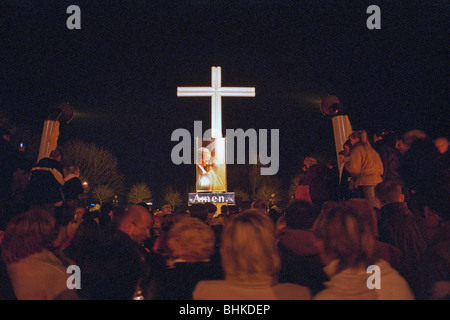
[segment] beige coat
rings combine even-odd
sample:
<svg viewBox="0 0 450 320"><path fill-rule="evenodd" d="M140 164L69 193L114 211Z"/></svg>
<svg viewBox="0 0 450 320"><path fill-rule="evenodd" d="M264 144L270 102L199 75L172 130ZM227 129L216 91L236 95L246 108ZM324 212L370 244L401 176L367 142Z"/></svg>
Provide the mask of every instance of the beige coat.
<svg viewBox="0 0 450 320"><path fill-rule="evenodd" d="M286 283L271 285L245 285L226 280L211 280L209 281L200 281L194 290L193 295L193 300L310 300L312 296L309 288L295 284Z"/></svg>
<svg viewBox="0 0 450 320"><path fill-rule="evenodd" d="M382 162L380 157L378 153L372 148L367 148L360 145L356 145L350 153L350 156L345 159L345 167L346 169L352 177L356 178L355 186L374 186L383 181L382 180L381 176L384 170Z"/></svg>
<svg viewBox="0 0 450 320"><path fill-rule="evenodd" d="M338 264L338 260L334 260L324 268L325 273L329 276L330 281L324 283L327 288L315 295L313 300L415 300L414 296L407 282L396 270L392 268L388 262L380 259L374 264L380 268L380 289L375 288L371 289L368 288L367 281L373 274L364 269L346 269L336 274L335 272Z"/></svg>
<svg viewBox="0 0 450 320"><path fill-rule="evenodd" d="M46 250L29 256L15 263L7 265L7 271L15 294L18 300L51 300L67 289L67 280L70 275L66 274L66 270L60 261L50 252Z"/></svg>

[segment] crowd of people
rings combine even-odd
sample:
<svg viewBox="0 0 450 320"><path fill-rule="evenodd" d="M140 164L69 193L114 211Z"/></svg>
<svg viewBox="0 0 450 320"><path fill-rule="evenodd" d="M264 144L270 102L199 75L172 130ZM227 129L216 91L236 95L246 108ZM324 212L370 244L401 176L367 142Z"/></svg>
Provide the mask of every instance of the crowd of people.
<svg viewBox="0 0 450 320"><path fill-rule="evenodd" d="M18 203L13 191L14 176L22 167L21 155L8 144L10 132L3 130L0 149L2 187L0 237L0 299L97 300L342 300L381 300L450 299L450 266L449 181L448 139L441 137L432 141L424 132L416 130L406 133L398 140L393 133L383 130L370 139L366 131L354 131L344 145L338 163L329 163L327 168L311 157L306 157L295 199L285 206L267 206L263 200L245 201L232 206L209 203L194 204L183 209L165 205L156 211L145 203L120 205L105 202L98 211L83 206L78 197L84 192L77 166L61 167L61 153L56 151L24 171L29 173ZM70 278L69 266L77 266L82 276ZM370 281L374 265L379 272L374 285ZM330 179L330 168L336 174ZM10 204L23 203L23 207Z"/></svg>

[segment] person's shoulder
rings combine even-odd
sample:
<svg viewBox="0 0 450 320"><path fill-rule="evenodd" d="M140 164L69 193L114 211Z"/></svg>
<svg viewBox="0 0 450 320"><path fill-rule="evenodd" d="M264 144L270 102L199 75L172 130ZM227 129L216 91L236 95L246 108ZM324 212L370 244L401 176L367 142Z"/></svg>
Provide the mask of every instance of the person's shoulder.
<svg viewBox="0 0 450 320"><path fill-rule="evenodd" d="M300 300L298 299L308 300L312 298L311 290L307 287L296 284L290 283L280 283L274 286L274 290L279 297L283 300Z"/></svg>
<svg viewBox="0 0 450 320"><path fill-rule="evenodd" d="M227 286L225 280L206 280L202 281L199 281L193 291L193 300L202 300L219 299L224 297L220 296L229 290L223 290Z"/></svg>
<svg viewBox="0 0 450 320"><path fill-rule="evenodd" d="M59 161L46 157L48 158L43 158L40 160L38 162L36 166L39 167L51 168L52 169L54 168L59 170L62 169L62 166L60 162Z"/></svg>
<svg viewBox="0 0 450 320"><path fill-rule="evenodd" d="M366 149L363 145L359 144L357 144L351 149L350 153L350 157L362 154L367 153Z"/></svg>
<svg viewBox="0 0 450 320"><path fill-rule="evenodd" d="M204 288L220 286L225 286L227 285L227 281L225 280L203 280L198 282L197 287L206 287Z"/></svg>

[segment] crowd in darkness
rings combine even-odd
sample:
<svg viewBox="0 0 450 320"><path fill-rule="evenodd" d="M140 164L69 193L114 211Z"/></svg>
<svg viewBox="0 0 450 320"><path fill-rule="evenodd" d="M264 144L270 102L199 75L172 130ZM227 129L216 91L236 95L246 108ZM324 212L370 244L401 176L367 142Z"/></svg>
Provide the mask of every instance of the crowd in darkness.
<svg viewBox="0 0 450 320"><path fill-rule="evenodd" d="M77 166L61 167L61 152L55 150L35 164L30 164L10 142L11 132L1 127L0 153L0 299L5 300L251 300L437 300L450 298L449 151L449 142L446 137L431 138L424 132L415 129L397 137L395 133L384 130L374 133L372 137L364 130L352 132L339 155L338 161L324 166L312 157L305 157L294 198L285 205L268 205L260 198L230 206L210 203L194 204L185 208L173 208L166 204L156 211L145 203L121 205L106 202L96 211L84 206L78 197L84 192ZM80 283L69 289L67 267L77 265L81 273ZM382 288L369 286L368 266L377 266Z"/></svg>

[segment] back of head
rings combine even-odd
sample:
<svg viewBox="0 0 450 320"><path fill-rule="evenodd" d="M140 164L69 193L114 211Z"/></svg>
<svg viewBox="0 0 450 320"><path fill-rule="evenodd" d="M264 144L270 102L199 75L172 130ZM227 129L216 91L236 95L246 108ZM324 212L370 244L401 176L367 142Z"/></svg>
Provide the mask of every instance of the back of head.
<svg viewBox="0 0 450 320"><path fill-rule="evenodd" d="M317 213L315 209L309 202L303 201L294 201L286 210L286 216L285 220L287 228L295 229L308 230L312 228L314 221L317 217Z"/></svg>
<svg viewBox="0 0 450 320"><path fill-rule="evenodd" d="M250 201L242 201L239 206L239 207L241 211L242 212L246 210L251 208L252 202Z"/></svg>
<svg viewBox="0 0 450 320"><path fill-rule="evenodd" d="M81 260L79 266L82 271L80 296L85 299L90 300L131 300L134 294L139 282L143 275L143 266L141 258L135 248L124 242L113 239L96 246L89 252L88 256Z"/></svg>
<svg viewBox="0 0 450 320"><path fill-rule="evenodd" d="M50 152L49 158L59 161L61 160L62 155L60 151L58 150L54 150Z"/></svg>
<svg viewBox="0 0 450 320"><path fill-rule="evenodd" d="M171 251L172 257L176 259L182 259L188 262L196 262L208 260L214 252L215 236L212 228L202 221L200 219L187 217L177 222L170 228L168 235L168 245Z"/></svg>
<svg viewBox="0 0 450 320"><path fill-rule="evenodd" d="M87 243L93 242L97 239L99 230L99 227L96 221L92 219L84 219L78 226L76 231L74 235L73 241L82 240L88 240Z"/></svg>
<svg viewBox="0 0 450 320"><path fill-rule="evenodd" d="M199 203L195 203L197 204L193 204L190 209L190 213L191 217L200 219L200 220L205 222L207 220L208 214L207 207L206 209L205 204Z"/></svg>
<svg viewBox="0 0 450 320"><path fill-rule="evenodd" d="M119 205L120 206L115 205L117 206L113 206L112 213L112 222L116 225L118 225L120 220L122 219L126 212L126 207Z"/></svg>
<svg viewBox="0 0 450 320"><path fill-rule="evenodd" d="M2 258L6 264L17 262L17 261L35 253L38 253L45 249L49 250L53 249L52 244L57 235L55 227L56 223L55 220L47 211L38 209L33 209L31 210L20 214L12 218L9 222L6 228L4 238L2 244Z"/></svg>
<svg viewBox="0 0 450 320"><path fill-rule="evenodd" d="M227 215L229 211L228 206L229 205L222 205L220 209L221 213L221 214L226 215Z"/></svg>
<svg viewBox="0 0 450 320"><path fill-rule="evenodd" d="M313 228L313 232L316 237L323 242L323 248L326 255L331 258L339 260L337 271L338 272L348 268L355 268L362 267L366 268L374 263L374 253L375 237L369 223L355 209L348 205L344 204L338 204L338 205L327 208L321 212L314 224Z"/></svg>
<svg viewBox="0 0 450 320"><path fill-rule="evenodd" d="M222 238L221 254L222 260L222 265L227 279L239 282L245 282L255 284L274 284L277 280L277 276L280 266L280 258L277 247L275 230L275 226L269 217L257 210L250 209L238 215L234 215L225 226Z"/></svg>
<svg viewBox="0 0 450 320"><path fill-rule="evenodd" d="M272 221L276 224L279 219L283 216L283 213L278 210L275 208L271 208L268 213L268 215L272 220Z"/></svg>
<svg viewBox="0 0 450 320"><path fill-rule="evenodd" d="M254 209L259 209L264 211L265 212L267 211L267 207L264 201L262 200L258 200L254 201L251 205L251 208Z"/></svg>
<svg viewBox="0 0 450 320"><path fill-rule="evenodd" d="M236 214L238 214L240 209L237 205L233 205L228 207L229 209L229 214L230 216Z"/></svg>
<svg viewBox="0 0 450 320"><path fill-rule="evenodd" d="M181 209L177 209L174 213L175 220L178 221L184 218L190 217L190 214L185 210Z"/></svg>
<svg viewBox="0 0 450 320"><path fill-rule="evenodd" d="M422 139L427 139L428 137L428 135L424 132L420 130L412 130L403 134L402 139L403 143L407 145L407 146L411 146L414 141Z"/></svg>
<svg viewBox="0 0 450 320"><path fill-rule="evenodd" d="M80 170L78 166L70 165L72 166L67 167L66 169L68 174L72 174L78 176L79 176L80 172Z"/></svg>
<svg viewBox="0 0 450 320"><path fill-rule="evenodd" d="M439 216L442 221L450 222L450 202L449 204L450 184L440 185L436 185L434 186L419 194L418 201L422 209L426 207L431 210Z"/></svg>
<svg viewBox="0 0 450 320"><path fill-rule="evenodd" d="M112 203L106 203L102 204L102 205L100 209L101 214L108 214L112 211L114 206L113 205Z"/></svg>
<svg viewBox="0 0 450 320"><path fill-rule="evenodd" d="M435 145L435 146L439 152L439 153L443 154L447 153L448 150L450 145L450 142L447 137L442 136L437 138L433 141Z"/></svg>
<svg viewBox="0 0 450 320"><path fill-rule="evenodd" d="M213 214L217 212L217 206L215 204L211 203L209 203L209 202L205 204L206 209L208 213L209 214Z"/></svg>
<svg viewBox="0 0 450 320"><path fill-rule="evenodd" d="M311 157L306 157L303 162L308 168L314 165L317 165L318 163L316 159Z"/></svg>
<svg viewBox="0 0 450 320"><path fill-rule="evenodd" d="M402 186L399 184L392 181L383 181L375 186L375 195L382 205L383 206L392 203L401 202L402 190Z"/></svg>
<svg viewBox="0 0 450 320"><path fill-rule="evenodd" d="M354 131L350 134L348 138L351 139L355 138L359 139L359 143L358 144L363 146L366 147L371 148L371 145L366 131L364 130L357 130L359 131Z"/></svg>
<svg viewBox="0 0 450 320"><path fill-rule="evenodd" d="M73 260L78 264L85 257L85 253L88 252L98 244L99 236L99 227L96 221L92 219L86 219L81 222L77 227L69 246L64 250L64 254L68 257Z"/></svg>
<svg viewBox="0 0 450 320"><path fill-rule="evenodd" d="M353 208L369 225L376 239L377 238L378 238L377 215L374 208L370 202L366 199L359 199L356 198L348 200L344 203L349 206Z"/></svg>
<svg viewBox="0 0 450 320"><path fill-rule="evenodd" d="M161 229L165 232L169 231L172 226L176 221L176 218L174 214L166 214L168 215L164 215L163 218L161 225Z"/></svg>
<svg viewBox="0 0 450 320"><path fill-rule="evenodd" d="M389 131L383 136L383 140L384 144L392 148L394 148L396 147L398 138L394 131Z"/></svg>
<svg viewBox="0 0 450 320"><path fill-rule="evenodd" d="M173 212L171 205L167 204L166 204L162 206L161 209L163 215L170 214L174 213Z"/></svg>

